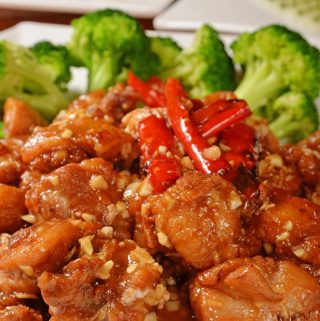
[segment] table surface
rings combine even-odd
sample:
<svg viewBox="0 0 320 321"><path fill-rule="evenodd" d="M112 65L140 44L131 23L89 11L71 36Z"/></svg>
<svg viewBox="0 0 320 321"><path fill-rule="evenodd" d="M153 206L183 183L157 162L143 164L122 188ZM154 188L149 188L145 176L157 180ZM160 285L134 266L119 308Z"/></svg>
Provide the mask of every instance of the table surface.
<svg viewBox="0 0 320 321"><path fill-rule="evenodd" d="M69 24L71 20L75 18L80 16L80 14L61 13L47 12L41 12L25 11L6 9L0 8L0 31L5 29L11 27L19 22L26 21L44 22L51 23L65 24ZM153 29L152 19L137 19L142 25L145 29Z"/></svg>

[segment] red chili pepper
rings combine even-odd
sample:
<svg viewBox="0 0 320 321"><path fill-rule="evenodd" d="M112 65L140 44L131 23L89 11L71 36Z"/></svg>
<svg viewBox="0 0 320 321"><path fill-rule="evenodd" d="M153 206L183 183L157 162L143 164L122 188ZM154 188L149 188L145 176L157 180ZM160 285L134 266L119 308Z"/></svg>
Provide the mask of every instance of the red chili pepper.
<svg viewBox="0 0 320 321"><path fill-rule="evenodd" d="M165 95L167 103L168 117L172 125L173 130L175 134L184 147L189 156L193 159L196 168L206 174L217 171L217 162L204 158L203 151L209 147L209 145L206 140L202 137L193 121L192 121L186 108L189 102L184 90L179 81L173 78L169 78L165 87Z"/></svg>
<svg viewBox="0 0 320 321"><path fill-rule="evenodd" d="M155 193L160 193L164 191L169 187L174 184L176 180L180 177L182 173L182 169L180 161L173 157L167 157L164 155L159 155L153 159L148 170L150 181L153 187Z"/></svg>
<svg viewBox="0 0 320 321"><path fill-rule="evenodd" d="M132 88L138 92L145 103L147 105L151 107L156 107L165 106L165 101L164 94L161 87L159 87L160 82L161 80L155 77L151 78L150 83L146 82L145 82L139 78L131 72L129 72L128 75L128 83Z"/></svg>
<svg viewBox="0 0 320 321"><path fill-rule="evenodd" d="M223 112L225 110L230 107L230 102L227 100L219 100L214 102L209 105L206 105L199 109L193 112L192 113L191 115L194 122L199 125L203 124L213 117L219 113Z"/></svg>
<svg viewBox="0 0 320 321"><path fill-rule="evenodd" d="M142 154L142 161L149 175L149 177L155 193L163 192L166 188L170 186L181 176L182 168L180 161L175 158L177 154L175 151L175 143L173 135L169 128L168 128L164 119L152 115L140 121L138 128L140 140L140 146Z"/></svg>
<svg viewBox="0 0 320 321"><path fill-rule="evenodd" d="M214 136L221 131L226 128L242 120L251 115L251 111L247 104L244 100L232 100L228 102L232 105L225 110L211 118L199 128L204 138L208 138Z"/></svg>
<svg viewBox="0 0 320 321"><path fill-rule="evenodd" d="M220 140L223 144L228 146L233 152L237 153L241 153L249 151L252 151L254 143L254 130L246 124L240 122L228 128L221 132Z"/></svg>

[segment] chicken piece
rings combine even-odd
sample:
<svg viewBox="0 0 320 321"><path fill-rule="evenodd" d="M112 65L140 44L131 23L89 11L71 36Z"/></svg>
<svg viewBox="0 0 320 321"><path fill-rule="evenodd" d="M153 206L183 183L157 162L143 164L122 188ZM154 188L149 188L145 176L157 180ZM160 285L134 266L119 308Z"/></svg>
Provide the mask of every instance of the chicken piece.
<svg viewBox="0 0 320 321"><path fill-rule="evenodd" d="M58 116L57 119L64 118L65 117L69 118L81 116L84 114L92 118L104 118L112 123L114 122L119 123L126 113L136 108L140 99L139 96L132 88L121 83L120 83L108 88L107 91L99 90L86 94L80 96L72 102L66 111Z"/></svg>
<svg viewBox="0 0 320 321"><path fill-rule="evenodd" d="M43 320L41 315L32 309L28 307L22 305L18 305L16 306L9 306L2 310L0 310L0 321L41 321Z"/></svg>
<svg viewBox="0 0 320 321"><path fill-rule="evenodd" d="M320 321L320 287L315 278L291 261L276 261L272 258L254 257L252 258L240 258L231 260L198 274L192 284L190 290L190 300L198 321L274 321L278 320L287 321Z"/></svg>
<svg viewBox="0 0 320 321"><path fill-rule="evenodd" d="M319 182L320 178L320 130L311 135L306 139L302 141L295 145L288 145L283 148L283 153L286 160L290 163L296 164L300 172L304 181L308 185L314 185Z"/></svg>
<svg viewBox="0 0 320 321"><path fill-rule="evenodd" d="M44 300L49 306L49 311L52 315L54 320L65 321L93 321L98 320L121 321L137 321L148 320L147 315L153 311L155 306L163 306L169 298L169 294L164 286L160 282L162 268L154 260L147 251L139 247L132 241L119 242L114 240L105 242L104 251L97 253L91 253L71 262L63 269L62 273L57 274L45 272L39 277L39 285Z"/></svg>
<svg viewBox="0 0 320 321"><path fill-rule="evenodd" d="M37 171L30 171L26 170L28 171L23 172L22 176L21 174L20 180L19 187L26 192L27 191L33 187L34 185L40 181L42 174L41 172Z"/></svg>
<svg viewBox="0 0 320 321"><path fill-rule="evenodd" d="M78 118L55 122L48 126L42 128L38 127L30 137L22 149L21 153L23 161L28 164L31 169L38 170L42 172L49 172L68 163L77 163L89 157L101 157L107 160L114 161L128 158L132 150L132 138L120 128L114 126L102 119L92 119L88 117L80 117Z"/></svg>
<svg viewBox="0 0 320 321"><path fill-rule="evenodd" d="M246 124L253 128L255 130L256 146L256 152L259 159L264 157L269 154L279 154L280 150L280 147L278 139L270 129L268 125L268 121L264 118L259 117L255 116L250 116L245 120Z"/></svg>
<svg viewBox="0 0 320 321"><path fill-rule="evenodd" d="M241 209L242 201L232 184L215 174L204 175L197 171L193 171L186 174L165 192L150 199L150 209L155 219L155 225L158 239L160 244L169 247L173 247L188 264L198 269L203 269L207 268L231 258L245 255L248 251L241 242Z"/></svg>
<svg viewBox="0 0 320 321"><path fill-rule="evenodd" d="M24 203L25 198L23 190L9 185L0 184L0 233L12 233L16 231L26 223L21 219L21 216L27 213L27 210Z"/></svg>
<svg viewBox="0 0 320 321"><path fill-rule="evenodd" d="M301 189L302 182L301 177L295 165L291 164L287 164L279 154L271 154L259 161L258 171L258 175L261 186L264 190L266 194L272 194L275 190L284 193L288 195L298 195Z"/></svg>
<svg viewBox="0 0 320 321"><path fill-rule="evenodd" d="M33 129L37 126L46 126L47 122L37 111L28 106L23 102L13 97L9 97L5 102L4 107L4 114L3 118L4 122L4 129L5 137L13 137L21 135L28 135L32 133Z"/></svg>
<svg viewBox="0 0 320 321"><path fill-rule="evenodd" d="M21 147L22 147L26 138L21 136L20 138L16 138L2 139L0 142L0 183L7 184L15 184L19 181L21 174L26 170L26 165L22 161L20 154Z"/></svg>
<svg viewBox="0 0 320 321"><path fill-rule="evenodd" d="M320 207L306 199L290 196L284 196L284 197L273 199L269 204L265 204L251 221L247 230L248 235L254 235L263 245L268 255L274 253L286 258L294 258L303 262L313 264L315 267L320 268L320 258L319 254L320 248Z"/></svg>
<svg viewBox="0 0 320 321"><path fill-rule="evenodd" d="M75 220L70 220L52 219L25 229L22 229L12 235L1 248L0 257L0 304L5 305L14 305L21 299L36 298L38 293L37 278L43 271L57 271L67 262L71 259L70 252L74 246L78 244L78 239L96 230L96 226L92 223L88 223Z"/></svg>
<svg viewBox="0 0 320 321"><path fill-rule="evenodd" d="M30 212L36 215L39 221L43 220L47 220L53 217L67 218L72 217L81 217L82 214L89 215L101 222L104 220L104 216L108 213L108 205L115 203L121 199L121 192L117 186L117 176L110 163L100 158L95 158L82 161L80 164L69 164L59 168L49 174L42 175L38 182L33 184L31 188L26 195L26 204ZM112 221L107 223L112 224Z"/></svg>

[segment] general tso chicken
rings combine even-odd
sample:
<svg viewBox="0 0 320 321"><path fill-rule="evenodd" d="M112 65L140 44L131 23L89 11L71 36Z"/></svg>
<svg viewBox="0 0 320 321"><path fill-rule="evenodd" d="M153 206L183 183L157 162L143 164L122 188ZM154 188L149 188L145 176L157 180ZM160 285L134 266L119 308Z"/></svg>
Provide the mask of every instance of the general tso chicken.
<svg viewBox="0 0 320 321"><path fill-rule="evenodd" d="M234 321L320 321L320 166L320 131L295 144L280 144L264 119L253 116L245 100L238 99L233 92L216 92L202 99L190 98L178 80L171 78L164 84L160 81L120 83L106 90L98 90L79 96L50 123L24 103L13 97L7 100L4 109L4 138L0 142L0 321ZM153 106L147 103L152 98Z"/></svg>

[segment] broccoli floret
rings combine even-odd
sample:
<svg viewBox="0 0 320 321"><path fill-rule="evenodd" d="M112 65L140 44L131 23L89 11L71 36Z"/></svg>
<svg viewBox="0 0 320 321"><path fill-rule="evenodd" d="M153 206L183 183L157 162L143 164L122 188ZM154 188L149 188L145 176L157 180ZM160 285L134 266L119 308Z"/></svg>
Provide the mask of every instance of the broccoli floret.
<svg viewBox="0 0 320 321"><path fill-rule="evenodd" d="M68 102L64 94L56 84L52 82L52 76L43 66L38 63L36 58L32 51L20 45L5 41L0 41L0 102L4 102L7 97L12 96L20 99L40 112L43 116L49 120L53 118L59 111L67 106Z"/></svg>
<svg viewBox="0 0 320 321"><path fill-rule="evenodd" d="M73 33L68 48L71 53L73 61L77 66L85 66L88 70L89 74L88 85L88 90L103 89L121 80L126 80L128 70L132 70L136 75L145 80L153 74L157 74L159 66L159 60L157 56L151 52L150 41L143 29L134 18L120 11L112 9L107 9L90 13L72 21Z"/></svg>
<svg viewBox="0 0 320 321"><path fill-rule="evenodd" d="M283 93L289 91L295 91L305 93L313 99L319 94L320 80L320 55L319 50L312 46L299 34L281 25L269 25L251 33L242 33L237 40L232 43L231 47L234 53L234 62L239 64L243 67L244 75L240 83L235 92L238 98L245 99L254 112L266 105L272 100Z"/></svg>
<svg viewBox="0 0 320 321"><path fill-rule="evenodd" d="M313 100L305 94L300 92L291 92L293 91L285 93L278 97L266 107L266 115L269 120L270 127L276 135L281 141L286 143L291 142L296 142L303 139L316 130L319 125L318 115L316 106Z"/></svg>
<svg viewBox="0 0 320 321"><path fill-rule="evenodd" d="M161 77L164 81L168 78L170 70L174 65L176 59L178 55L181 51L182 50L180 46L171 38L167 37L152 37L151 40L151 50L156 54L159 56L161 65L159 73L160 79Z"/></svg>
<svg viewBox="0 0 320 321"><path fill-rule="evenodd" d="M235 73L233 63L226 51L223 43L219 37L218 33L214 29L208 25L204 25L197 30L192 45L188 48L182 50L175 60L175 65L169 73L171 77L177 78L181 80L184 86L189 92L192 97L202 98L204 96L219 90L232 90L235 86Z"/></svg>
<svg viewBox="0 0 320 321"><path fill-rule="evenodd" d="M1 120L0 123L0 138L4 138L5 137L4 130L4 124Z"/></svg>
<svg viewBox="0 0 320 321"><path fill-rule="evenodd" d="M61 89L66 89L68 84L72 77L70 68L71 64L70 56L68 51L66 47L62 45L55 45L47 41L40 41L30 48L35 55L38 61L43 67L47 69L52 76L52 81L59 85Z"/></svg>

